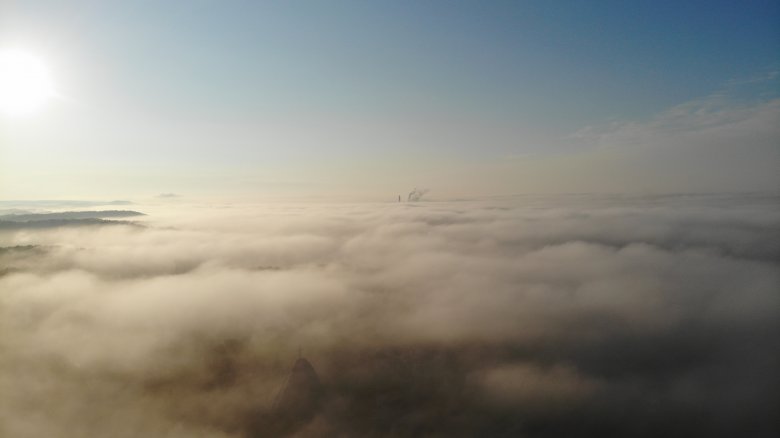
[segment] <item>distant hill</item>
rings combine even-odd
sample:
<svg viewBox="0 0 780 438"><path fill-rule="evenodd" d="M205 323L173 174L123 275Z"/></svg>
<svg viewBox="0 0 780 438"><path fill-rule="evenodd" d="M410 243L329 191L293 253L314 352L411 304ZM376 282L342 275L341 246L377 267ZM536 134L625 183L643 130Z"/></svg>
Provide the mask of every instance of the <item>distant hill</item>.
<svg viewBox="0 0 780 438"><path fill-rule="evenodd" d="M71 211L47 213L34 213L10 214L0 215L0 221L24 222L39 221L64 220L83 219L96 219L122 217L144 216L144 213L130 210L104 210L102 211Z"/></svg>
<svg viewBox="0 0 780 438"><path fill-rule="evenodd" d="M103 220L105 219L87 218L89 219L71 219L49 220L23 221L10 221L0 220L0 230L40 229L50 228L103 225L131 225L140 226L136 223L131 221Z"/></svg>
<svg viewBox="0 0 780 438"><path fill-rule="evenodd" d="M119 218L143 216L145 214L140 212L127 210L107 210L103 211L71 211L47 213L35 213L13 214L0 215L0 230L38 229L62 227L106 225L134 225L136 222L121 220L108 220L104 218Z"/></svg>

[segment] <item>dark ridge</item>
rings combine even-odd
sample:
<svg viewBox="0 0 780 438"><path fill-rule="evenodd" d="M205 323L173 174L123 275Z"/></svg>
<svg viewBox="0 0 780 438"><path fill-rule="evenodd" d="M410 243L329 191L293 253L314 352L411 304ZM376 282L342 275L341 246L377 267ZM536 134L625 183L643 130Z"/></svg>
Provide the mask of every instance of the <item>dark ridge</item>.
<svg viewBox="0 0 780 438"><path fill-rule="evenodd" d="M25 222L52 220L98 219L112 217L124 217L143 216L144 214L140 212L129 210L104 210L102 211L71 211L48 213L36 213L0 215L0 221Z"/></svg>
<svg viewBox="0 0 780 438"><path fill-rule="evenodd" d="M27 253L33 251L37 251L42 248L38 245L15 245L17 246L0 247L0 256L7 254L22 253Z"/></svg>

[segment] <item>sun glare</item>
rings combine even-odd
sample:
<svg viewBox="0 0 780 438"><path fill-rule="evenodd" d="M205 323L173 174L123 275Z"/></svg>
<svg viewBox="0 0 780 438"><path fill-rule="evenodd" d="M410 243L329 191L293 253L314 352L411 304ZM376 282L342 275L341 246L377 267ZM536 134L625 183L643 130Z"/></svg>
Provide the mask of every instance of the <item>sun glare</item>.
<svg viewBox="0 0 780 438"><path fill-rule="evenodd" d="M32 113L41 108L54 94L53 85L45 64L40 58L26 51L15 49L0 50L0 113L10 116L18 116Z"/></svg>

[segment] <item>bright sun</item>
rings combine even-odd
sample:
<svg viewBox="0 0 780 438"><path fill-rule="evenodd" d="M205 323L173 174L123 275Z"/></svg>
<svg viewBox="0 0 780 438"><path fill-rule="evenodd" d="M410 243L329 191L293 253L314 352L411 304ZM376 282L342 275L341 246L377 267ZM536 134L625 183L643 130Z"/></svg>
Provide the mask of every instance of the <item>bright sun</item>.
<svg viewBox="0 0 780 438"><path fill-rule="evenodd" d="M0 113L11 116L25 115L34 112L43 106L49 98L53 97L55 93L47 68L41 59L26 51L15 49L0 50Z"/></svg>

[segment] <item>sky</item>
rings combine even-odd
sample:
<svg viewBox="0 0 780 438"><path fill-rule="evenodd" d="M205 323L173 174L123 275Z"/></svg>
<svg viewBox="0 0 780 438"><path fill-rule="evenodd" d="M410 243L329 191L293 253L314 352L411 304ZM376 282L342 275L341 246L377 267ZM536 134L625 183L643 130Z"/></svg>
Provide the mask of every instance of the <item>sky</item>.
<svg viewBox="0 0 780 438"><path fill-rule="evenodd" d="M382 201L420 186L441 198L527 193L622 192L654 193L776 191L780 186L780 87L780 5L775 1L632 1L416 2L84 1L0 0L0 48L16 48L33 53L46 63L58 95L32 115L0 119L0 198L13 199L138 196L165 192L218 195L353 197Z"/></svg>

